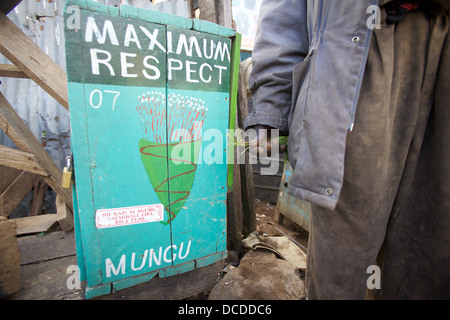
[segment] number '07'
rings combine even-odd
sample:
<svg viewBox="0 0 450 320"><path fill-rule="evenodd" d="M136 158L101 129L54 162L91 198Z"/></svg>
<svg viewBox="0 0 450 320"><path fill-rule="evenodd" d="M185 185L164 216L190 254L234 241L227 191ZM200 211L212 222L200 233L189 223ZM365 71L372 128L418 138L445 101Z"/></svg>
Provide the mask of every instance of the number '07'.
<svg viewBox="0 0 450 320"><path fill-rule="evenodd" d="M103 103L103 97L103 93L114 95L112 102L112 111L114 111L116 102L119 96L120 96L120 92L116 91L108 90L103 90L103 92L98 89L94 89L91 93L89 98L89 102L91 106L95 109L97 109L101 107Z"/></svg>

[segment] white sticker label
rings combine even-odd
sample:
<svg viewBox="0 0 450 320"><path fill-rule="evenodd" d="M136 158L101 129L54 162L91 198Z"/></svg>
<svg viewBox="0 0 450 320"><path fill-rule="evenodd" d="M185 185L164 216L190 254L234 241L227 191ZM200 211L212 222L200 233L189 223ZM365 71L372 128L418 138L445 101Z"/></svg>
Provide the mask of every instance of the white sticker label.
<svg viewBox="0 0 450 320"><path fill-rule="evenodd" d="M96 210L96 225L97 229L107 228L114 227L138 224L152 222L162 221L164 217L164 208L162 204L152 204L154 205L135 206L131 207L107 209Z"/></svg>

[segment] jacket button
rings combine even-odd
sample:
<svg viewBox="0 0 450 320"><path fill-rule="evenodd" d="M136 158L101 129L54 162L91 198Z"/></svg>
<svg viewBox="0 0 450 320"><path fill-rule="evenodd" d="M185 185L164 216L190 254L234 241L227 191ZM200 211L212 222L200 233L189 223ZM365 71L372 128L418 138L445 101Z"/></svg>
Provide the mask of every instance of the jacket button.
<svg viewBox="0 0 450 320"><path fill-rule="evenodd" d="M354 36L352 39L352 42L356 44L357 43L361 40L360 39L358 36Z"/></svg>
<svg viewBox="0 0 450 320"><path fill-rule="evenodd" d="M327 188L326 191L325 190L327 196L331 196L333 193L333 189L329 188Z"/></svg>

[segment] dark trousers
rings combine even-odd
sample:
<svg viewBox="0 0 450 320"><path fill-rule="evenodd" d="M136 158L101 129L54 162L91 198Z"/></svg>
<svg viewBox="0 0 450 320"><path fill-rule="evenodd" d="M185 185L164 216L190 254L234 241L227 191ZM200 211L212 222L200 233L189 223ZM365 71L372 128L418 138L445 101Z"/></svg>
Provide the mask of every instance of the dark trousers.
<svg viewBox="0 0 450 320"><path fill-rule="evenodd" d="M371 290L372 296L383 299L450 299L450 51L449 20L447 14L431 17L422 12L412 12L395 25L382 25L381 29L374 31L360 98L357 110L354 130L348 134L346 150L344 184L337 208L332 211L313 205L310 221L306 283L308 299L365 299L368 287L375 285L377 275L373 265L381 268L381 289Z"/></svg>

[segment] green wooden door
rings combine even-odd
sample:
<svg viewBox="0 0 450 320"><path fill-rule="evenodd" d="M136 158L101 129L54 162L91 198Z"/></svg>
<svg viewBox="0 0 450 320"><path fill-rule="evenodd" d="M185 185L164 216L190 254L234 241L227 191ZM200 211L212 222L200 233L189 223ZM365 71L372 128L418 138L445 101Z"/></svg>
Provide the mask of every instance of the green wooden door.
<svg viewBox="0 0 450 320"><path fill-rule="evenodd" d="M190 270L223 259L226 254L226 204L227 170L226 158L231 64L231 40L229 36L219 35L193 30L194 21L165 15L160 15L137 8L122 6L121 10L88 1L69 1L66 6L65 19L66 53L75 176L74 197L79 264L87 281L87 297L108 293L112 284L116 289L150 279L153 275L167 276ZM163 21L176 22L169 25Z"/></svg>

